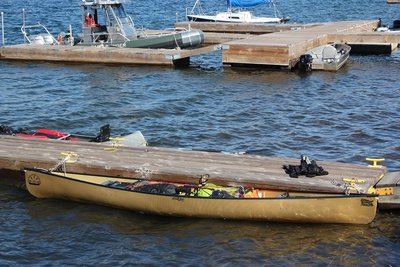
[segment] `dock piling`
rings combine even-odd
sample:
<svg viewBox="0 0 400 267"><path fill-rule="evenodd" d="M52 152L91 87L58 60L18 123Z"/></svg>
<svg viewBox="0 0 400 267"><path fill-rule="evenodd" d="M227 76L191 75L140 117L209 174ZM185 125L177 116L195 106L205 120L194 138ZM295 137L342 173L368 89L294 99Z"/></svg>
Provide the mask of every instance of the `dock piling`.
<svg viewBox="0 0 400 267"><path fill-rule="evenodd" d="M23 19L22 29L23 33L25 33L25 10L23 7L22 12L22 21ZM24 34L24 39L24 43L26 43L26 34Z"/></svg>
<svg viewBox="0 0 400 267"><path fill-rule="evenodd" d="M2 46L5 46L5 40L4 25L4 12L1 12L1 17L2 33Z"/></svg>
<svg viewBox="0 0 400 267"><path fill-rule="evenodd" d="M70 41L71 42L70 45L73 46L74 44L74 42L72 32L72 26L70 23L69 27L69 31Z"/></svg>

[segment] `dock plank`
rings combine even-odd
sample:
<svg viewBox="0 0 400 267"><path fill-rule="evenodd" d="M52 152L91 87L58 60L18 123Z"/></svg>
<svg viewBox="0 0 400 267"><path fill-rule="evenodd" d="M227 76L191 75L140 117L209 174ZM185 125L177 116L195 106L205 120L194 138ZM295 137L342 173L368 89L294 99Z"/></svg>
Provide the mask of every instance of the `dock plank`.
<svg viewBox="0 0 400 267"><path fill-rule="evenodd" d="M395 187L400 186L400 172L388 172L377 184L376 186L377 188L390 187Z"/></svg>
<svg viewBox="0 0 400 267"><path fill-rule="evenodd" d="M99 47L72 46L56 45L30 45L25 44L21 45L16 45L0 47L0 59L52 61L69 62L101 63L106 64L128 64L135 65L139 64L154 65L173 65L175 60L186 58L194 55L205 54L220 49L218 46L210 46L194 49L184 49L180 50L174 49L153 49L131 48Z"/></svg>
<svg viewBox="0 0 400 267"><path fill-rule="evenodd" d="M369 44L380 43L388 43L386 44L395 43L400 43L400 32L367 32L363 33L337 33L328 35L328 42L349 43L365 43Z"/></svg>
<svg viewBox="0 0 400 267"><path fill-rule="evenodd" d="M200 22L187 21L183 22L179 22L175 23L175 27L188 28L198 29L204 32L229 33L240 33L259 34L263 34L277 32L286 31L294 29L302 29L316 26L321 24L267 24L245 23L231 23L209 22Z"/></svg>

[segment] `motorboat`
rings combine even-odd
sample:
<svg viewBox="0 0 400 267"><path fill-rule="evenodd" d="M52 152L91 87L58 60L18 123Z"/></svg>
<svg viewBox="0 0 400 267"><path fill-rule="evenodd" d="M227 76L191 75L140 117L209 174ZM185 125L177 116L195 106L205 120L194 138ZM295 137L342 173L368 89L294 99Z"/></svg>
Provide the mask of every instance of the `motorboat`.
<svg viewBox="0 0 400 267"><path fill-rule="evenodd" d="M321 46L317 47L310 50L300 57L299 64L299 69L304 70L317 70L336 71L340 69L348 60L351 48L349 45L343 44L328 44Z"/></svg>
<svg viewBox="0 0 400 267"><path fill-rule="evenodd" d="M156 181L138 178L127 178L80 174L66 173L65 169L58 172L35 168L26 168L25 173L25 179L27 190L36 198L51 198L90 203L111 207L132 210L140 213L182 217L245 220L277 221L303 223L331 223L368 224L375 218L377 207L377 195L354 194L354 195L275 191L271 190L260 190L251 188L223 186L209 183L208 178L201 177L198 183L186 183L182 184Z"/></svg>
<svg viewBox="0 0 400 267"><path fill-rule="evenodd" d="M223 12L219 12L214 15L206 15L203 11L201 5L200 0L197 0L192 8L186 15L189 21L208 22L248 23L278 23L287 22L289 18L282 16L276 6L274 0L227 0L227 11ZM275 17L259 17L255 16L249 11L240 9L243 8L250 7L267 4L268 2L273 8L274 13Z"/></svg>
<svg viewBox="0 0 400 267"><path fill-rule="evenodd" d="M73 37L71 25L68 32L61 32L56 38L51 35L47 28L40 24L34 25L25 25L25 17L21 30L26 41L31 44L37 44L52 45L56 44L69 45L100 46L112 46L128 48L164 48L168 49L183 48L189 48L201 45L204 41L204 33L200 30L179 28L167 29L156 34L148 34L143 30L136 30L132 19L126 12L123 5L124 0L82 0L81 5L82 14L81 18L82 22L82 32L77 37ZM32 30L39 30L43 32L31 34Z"/></svg>
<svg viewBox="0 0 400 267"><path fill-rule="evenodd" d="M66 133L50 129L44 128L35 129L21 128L15 128L8 126L4 125L0 125L0 135L11 135L24 138L47 139L62 140L66 141L79 142L89 142L109 144L116 144L131 147L138 147L147 146L147 142L143 134L139 131L116 137L111 137L111 129L109 123L100 127L99 133L96 135L85 135L73 133Z"/></svg>

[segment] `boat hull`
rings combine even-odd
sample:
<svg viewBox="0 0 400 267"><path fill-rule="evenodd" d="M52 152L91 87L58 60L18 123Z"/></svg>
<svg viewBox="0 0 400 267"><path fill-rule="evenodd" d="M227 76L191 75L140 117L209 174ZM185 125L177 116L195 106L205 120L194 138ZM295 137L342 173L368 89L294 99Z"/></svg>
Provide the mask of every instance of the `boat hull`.
<svg viewBox="0 0 400 267"><path fill-rule="evenodd" d="M231 18L220 18L216 16L202 15L187 15L187 19L190 21L203 22L211 22L232 23L262 23L260 24L268 23L272 23L272 24L277 23L281 23L285 20L278 18L258 18L250 19L246 20L238 18L237 19Z"/></svg>
<svg viewBox="0 0 400 267"><path fill-rule="evenodd" d="M377 197L370 195L362 195L348 196L340 195L275 198L243 198L225 199L202 197L191 197L171 195L164 195L139 192L111 187L101 184L105 181L114 179L108 177L83 175L79 178L71 176L66 177L38 169L27 169L25 172L26 184L28 191L37 198L53 198L92 203L119 208L133 210L141 213L185 217L249 220L277 221L294 222L368 224L375 218L377 203Z"/></svg>
<svg viewBox="0 0 400 267"><path fill-rule="evenodd" d="M305 53L313 56L312 69L314 70L337 71L346 63L349 58L351 47L347 45L343 44L337 44L333 45L327 45L316 48ZM334 54L327 58L324 57L324 51L327 47L335 50Z"/></svg>
<svg viewBox="0 0 400 267"><path fill-rule="evenodd" d="M178 47L182 48L195 47L201 45L204 41L204 33L200 30L189 30L191 31L186 31L174 33L171 33L163 35L158 35L153 37L141 38L135 39L137 40L127 41L125 45L128 48L158 48L173 49Z"/></svg>

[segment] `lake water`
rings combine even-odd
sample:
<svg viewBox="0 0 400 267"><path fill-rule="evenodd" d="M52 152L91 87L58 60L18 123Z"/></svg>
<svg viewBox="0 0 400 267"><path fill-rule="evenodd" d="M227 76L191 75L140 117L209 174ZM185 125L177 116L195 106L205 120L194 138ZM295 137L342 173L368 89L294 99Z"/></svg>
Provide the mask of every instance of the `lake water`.
<svg viewBox="0 0 400 267"><path fill-rule="evenodd" d="M346 66L336 73L318 72L302 75L294 71L247 70L224 68L221 63L221 54L217 52L208 55L193 57L188 68L140 66L118 66L0 61L0 123L16 127L44 127L63 131L90 134L96 133L101 125L110 123L115 134L141 130L152 146L211 149L230 151L254 150L261 155L298 158L303 153L315 159L363 164L365 157L384 157L386 166L393 171L400 169L400 88L398 80L400 72L400 54L373 56L352 56ZM90 205L53 200L37 200L24 191L2 185L0 189L0 265L102 265L106 266L119 265L251 265L400 266L400 233L399 212L380 212L372 225L363 226L339 225L316 225L181 219L141 215L131 212ZM381 17L384 24L391 24L394 19L400 19L400 6L387 4L381 0L364 1L280 0L277 5L292 22L304 23L343 20L376 19ZM6 40L7 44L24 42L20 33L22 8L27 9L27 22L31 24L41 22L53 33L65 31L70 23L78 31L80 23L79 1L1 0L0 11L5 12ZM177 17L182 21L186 8L192 5L192 1L144 1L128 1L125 6L134 19L137 26L158 29L172 26ZM214 1L203 2L205 11L223 10L225 1L212 6ZM262 9L256 9L254 13L261 15Z"/></svg>

